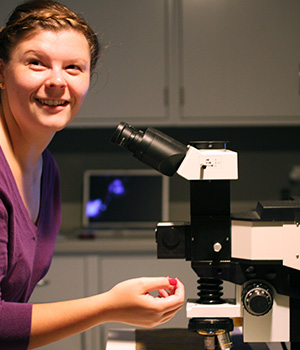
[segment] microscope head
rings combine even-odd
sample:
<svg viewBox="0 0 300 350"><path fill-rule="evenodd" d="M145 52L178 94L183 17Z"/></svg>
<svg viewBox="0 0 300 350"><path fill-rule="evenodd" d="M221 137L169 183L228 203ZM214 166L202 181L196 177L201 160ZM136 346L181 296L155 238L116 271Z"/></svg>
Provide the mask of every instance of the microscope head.
<svg viewBox="0 0 300 350"><path fill-rule="evenodd" d="M149 128L144 132L133 127L126 123L121 122L115 131L111 140L114 143L119 145L133 153L133 155L144 163L157 170L164 175L171 176L175 173L185 156L187 151L187 147L174 139L153 128Z"/></svg>

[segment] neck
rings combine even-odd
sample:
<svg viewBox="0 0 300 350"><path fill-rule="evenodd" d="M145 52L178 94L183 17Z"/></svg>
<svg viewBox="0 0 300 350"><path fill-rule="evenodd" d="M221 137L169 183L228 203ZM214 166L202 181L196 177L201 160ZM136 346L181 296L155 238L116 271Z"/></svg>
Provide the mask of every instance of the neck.
<svg viewBox="0 0 300 350"><path fill-rule="evenodd" d="M40 205L41 185L42 171L43 165L42 154L52 139L55 133L50 131L37 129L31 130L30 126L25 125L21 128L13 117L9 109L4 110L0 104L0 145L2 149L13 175L20 194L32 222L36 224L39 213Z"/></svg>
<svg viewBox="0 0 300 350"><path fill-rule="evenodd" d="M4 118L1 109L0 111L0 144L6 157L11 161L13 161L19 165L25 172L29 169L34 169L39 163L42 154L54 136L54 133L43 133L38 134L29 130L21 130L13 119Z"/></svg>
<svg viewBox="0 0 300 350"><path fill-rule="evenodd" d="M40 205L41 183L43 163L42 154L45 148L40 145L42 144L36 142L31 144L26 137L20 133L11 133L1 118L0 119L0 145L12 172L21 197L30 217L31 221L36 224L39 214Z"/></svg>

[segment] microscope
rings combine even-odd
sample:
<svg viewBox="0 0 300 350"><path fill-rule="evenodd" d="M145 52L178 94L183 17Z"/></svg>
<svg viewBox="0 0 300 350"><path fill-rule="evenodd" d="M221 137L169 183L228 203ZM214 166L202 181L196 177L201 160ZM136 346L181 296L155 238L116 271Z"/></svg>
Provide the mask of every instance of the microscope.
<svg viewBox="0 0 300 350"><path fill-rule="evenodd" d="M255 342L279 342L285 350L285 342L289 342L292 350L300 348L300 202L295 200L258 202L255 211L233 215L230 211L230 181L238 179L238 160L237 153L226 149L226 142L210 141L191 142L187 146L153 128L148 128L145 132L122 122L117 126L111 141L132 152L135 157L166 176L172 176L176 173L188 181L190 185L190 222L159 222L156 228L157 255L158 259L187 259L198 277L198 298L187 301L186 314L189 321L188 329L204 336L205 349L215 349L218 345L222 349L229 349L233 347L230 334L234 327L233 319L242 318L243 341L248 343ZM236 295L234 300L226 300L222 298L223 281L234 283Z"/></svg>

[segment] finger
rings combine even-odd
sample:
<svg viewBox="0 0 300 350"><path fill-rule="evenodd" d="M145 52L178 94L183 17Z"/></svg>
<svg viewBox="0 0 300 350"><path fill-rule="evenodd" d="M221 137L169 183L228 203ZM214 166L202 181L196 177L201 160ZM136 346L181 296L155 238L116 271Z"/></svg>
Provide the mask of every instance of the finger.
<svg viewBox="0 0 300 350"><path fill-rule="evenodd" d="M170 295L176 294L175 293L175 292L177 288L176 286L170 286L168 289Z"/></svg>
<svg viewBox="0 0 300 350"><path fill-rule="evenodd" d="M170 280L171 282L172 283L176 283L174 282L175 280L177 285L178 281L176 279L172 279L165 277L147 277L141 279L142 284L141 288L142 287L144 293L148 292L155 291L163 289L167 289L171 287Z"/></svg>
<svg viewBox="0 0 300 350"><path fill-rule="evenodd" d="M164 307L169 308L176 307L181 304L180 308L183 304L185 299L185 292L183 284L178 279L178 284L174 289L174 290L168 292L166 291L169 294L167 294L163 292L163 297L164 295L165 300L168 300L168 302L165 301L165 305L161 305Z"/></svg>
<svg viewBox="0 0 300 350"><path fill-rule="evenodd" d="M160 289L158 292L161 297L167 297L171 294L169 293L168 292L168 291L164 289Z"/></svg>
<svg viewBox="0 0 300 350"><path fill-rule="evenodd" d="M181 281L177 278L176 277L177 283L176 288L174 290L174 295L178 295L176 296L183 298L185 297L185 290L184 286Z"/></svg>
<svg viewBox="0 0 300 350"><path fill-rule="evenodd" d="M173 286L171 287L175 288L178 282L177 278L173 279L175 278L169 278L169 282L170 286Z"/></svg>
<svg viewBox="0 0 300 350"><path fill-rule="evenodd" d="M151 301L156 304L156 308L157 308L162 311L164 312L162 313L168 312L179 309L183 306L184 302L184 298L176 296L177 295L169 295L168 297L160 298L155 298Z"/></svg>
<svg viewBox="0 0 300 350"><path fill-rule="evenodd" d="M171 311L167 312L162 316L161 320L161 324L165 323L167 322L175 316L177 312L181 310L182 308L183 307L179 307Z"/></svg>
<svg viewBox="0 0 300 350"><path fill-rule="evenodd" d="M183 305L181 305L177 307L167 312L166 311L165 317L172 317L179 311L183 308Z"/></svg>
<svg viewBox="0 0 300 350"><path fill-rule="evenodd" d="M176 287L178 282L177 279L172 278L168 277L169 281L169 286L167 290L166 290L168 294L168 295L172 295L175 294Z"/></svg>

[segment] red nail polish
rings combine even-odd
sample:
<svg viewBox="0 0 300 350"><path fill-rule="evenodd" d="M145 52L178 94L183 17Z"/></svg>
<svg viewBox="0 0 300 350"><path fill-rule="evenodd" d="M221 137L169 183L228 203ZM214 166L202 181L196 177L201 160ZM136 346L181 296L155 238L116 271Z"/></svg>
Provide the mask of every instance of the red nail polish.
<svg viewBox="0 0 300 350"><path fill-rule="evenodd" d="M177 280L173 278L170 278L169 280L169 284L173 286L176 286L177 284Z"/></svg>

